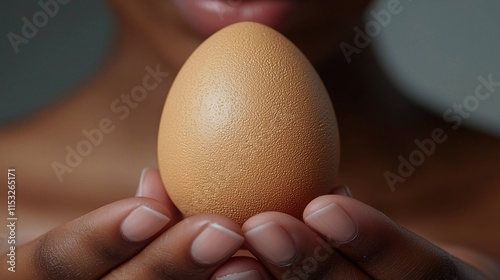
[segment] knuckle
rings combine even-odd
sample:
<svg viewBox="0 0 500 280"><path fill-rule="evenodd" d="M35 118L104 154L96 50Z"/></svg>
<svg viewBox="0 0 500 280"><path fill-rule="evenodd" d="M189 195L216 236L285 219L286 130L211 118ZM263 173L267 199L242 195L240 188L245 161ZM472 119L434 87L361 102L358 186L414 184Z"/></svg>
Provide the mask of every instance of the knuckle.
<svg viewBox="0 0 500 280"><path fill-rule="evenodd" d="M153 271L154 279L163 279L174 280L189 279L190 276L194 275L203 274L206 268L187 267L182 267L172 261L168 261L164 263L156 263L152 265L151 270Z"/></svg>
<svg viewBox="0 0 500 280"><path fill-rule="evenodd" d="M88 230L88 234L82 237L83 241L82 243L87 244L88 250L91 250L91 255L95 256L93 259L96 263L118 263L124 260L126 254L126 250L130 249L128 244L123 244L123 247L122 247L107 240L101 235Z"/></svg>
<svg viewBox="0 0 500 280"><path fill-rule="evenodd" d="M101 268L111 264L115 264L120 263L123 259L125 249L110 243L97 232L76 223L70 223L59 227L51 231L40 238L35 246L34 259L34 265L38 275L43 279L89 279L97 276L99 269L87 269L90 268Z"/></svg>
<svg viewBox="0 0 500 280"><path fill-rule="evenodd" d="M358 240L358 244L354 245L359 248L364 248L356 254L349 257L354 262L360 265L367 266L378 263L381 257L388 254L389 248L386 244L386 241L375 242L371 242L362 238L364 240Z"/></svg>
<svg viewBox="0 0 500 280"><path fill-rule="evenodd" d="M65 248L66 244L66 239L58 238L59 234L55 231L52 231L40 238L36 245L34 255L33 264L35 268L38 278L43 279L77 279L73 276L80 274L74 264L69 261L68 254L69 253L67 248Z"/></svg>
<svg viewBox="0 0 500 280"><path fill-rule="evenodd" d="M178 254L169 250L162 250L160 245L152 250L148 252L148 269L151 273L153 279L162 279L175 280L190 279L194 278L194 275L201 275L206 274L207 268L202 266L197 266L185 261L184 259L180 258Z"/></svg>
<svg viewBox="0 0 500 280"><path fill-rule="evenodd" d="M422 273L423 277L420 279L451 279L449 280L455 279L459 279L459 273L456 260L449 255L445 253L439 255L426 266L425 265Z"/></svg>

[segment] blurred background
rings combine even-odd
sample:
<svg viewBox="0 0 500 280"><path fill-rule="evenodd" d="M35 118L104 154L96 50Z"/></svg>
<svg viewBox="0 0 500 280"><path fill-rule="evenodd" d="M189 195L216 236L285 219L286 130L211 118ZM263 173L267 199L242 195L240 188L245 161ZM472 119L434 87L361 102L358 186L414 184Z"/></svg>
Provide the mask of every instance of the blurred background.
<svg viewBox="0 0 500 280"><path fill-rule="evenodd" d="M65 5L59 5L58 10L52 17L46 13L46 18L41 14L42 8L36 0L24 1L0 1L0 33L2 37L0 44L0 125L4 124L35 112L42 109L75 87L97 69L108 54L114 31L114 21L104 2L99 0L73 1ZM32 25L26 23L23 18L27 19ZM28 26L24 31L22 26ZM28 36L23 35L23 30ZM34 22L34 18L39 22Z"/></svg>
<svg viewBox="0 0 500 280"><path fill-rule="evenodd" d="M479 83L478 76L486 78L491 75L493 81L500 81L500 33L497 29L500 25L500 1L490 0L451 0L430 2L405 0L395 1L380 0L375 2L365 13L366 23L377 22L380 30L372 30L371 45L385 74L402 94L439 116L456 105L472 98ZM60 5L54 16L40 14L41 8L37 1L1 1L0 6L0 27L2 38L0 45L0 126L37 112L60 97L94 73L107 55L116 28L112 16L102 0L72 1L70 5ZM500 137L500 86L488 99L479 102L476 110L464 119L465 125ZM399 2L397 11L388 18L383 19L384 10Z"/></svg>
<svg viewBox="0 0 500 280"><path fill-rule="evenodd" d="M391 21L374 40L373 45L381 67L392 82L403 94L440 116L448 109L453 109L453 105L469 102L479 84L478 76L486 78L491 74L495 82L500 82L500 33L498 29L500 25L500 18L497 14L500 9L500 1L488 0L469 1L465 0L451 1L408 1L401 1L401 13L392 16ZM471 113L469 118L464 118L464 124L485 132L500 136L500 87L487 99L479 102L477 110ZM388 1L377 1L369 10L376 12L386 8ZM365 17L367 21L374 20L373 14L369 11Z"/></svg>

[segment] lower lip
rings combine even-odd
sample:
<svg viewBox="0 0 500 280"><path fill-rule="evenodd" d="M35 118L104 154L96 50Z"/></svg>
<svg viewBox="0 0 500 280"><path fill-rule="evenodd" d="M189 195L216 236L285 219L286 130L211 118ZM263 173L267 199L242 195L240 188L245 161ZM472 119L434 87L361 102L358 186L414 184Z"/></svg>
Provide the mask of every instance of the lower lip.
<svg viewBox="0 0 500 280"><path fill-rule="evenodd" d="M237 22L244 21L252 21L262 23L280 31L286 26L287 19L296 6L297 1L289 0L190 0L176 0L174 1L182 12L188 22L200 33L204 36L209 36L224 27Z"/></svg>

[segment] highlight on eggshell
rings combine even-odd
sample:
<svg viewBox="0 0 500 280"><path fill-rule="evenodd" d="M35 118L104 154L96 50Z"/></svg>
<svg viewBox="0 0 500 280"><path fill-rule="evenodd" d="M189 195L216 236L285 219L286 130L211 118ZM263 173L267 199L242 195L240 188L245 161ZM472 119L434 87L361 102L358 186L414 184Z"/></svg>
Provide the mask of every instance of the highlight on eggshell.
<svg viewBox="0 0 500 280"><path fill-rule="evenodd" d="M301 219L303 208L314 198L327 193L333 186L339 163L339 139L334 111L326 89L314 68L300 50L281 34L266 26L251 22L242 22L226 27L210 37L198 47L181 68L171 87L164 107L159 130L158 147L159 166L163 182L173 202L185 216L206 213L216 213L225 215L241 224L250 217L261 212L276 211L287 213Z"/></svg>

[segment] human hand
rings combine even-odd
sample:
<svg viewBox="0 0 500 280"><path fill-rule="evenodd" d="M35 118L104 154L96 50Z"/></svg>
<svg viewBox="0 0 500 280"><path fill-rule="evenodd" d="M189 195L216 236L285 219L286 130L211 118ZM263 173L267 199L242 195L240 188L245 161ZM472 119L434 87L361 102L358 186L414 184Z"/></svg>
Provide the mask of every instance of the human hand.
<svg viewBox="0 0 500 280"><path fill-rule="evenodd" d="M31 242L17 248L15 273L4 269L0 270L0 279L180 279L210 279L243 271L253 271L270 279L266 271L256 260L249 258L233 258L225 263L240 247L244 240L240 226L226 217L218 215L200 215L184 219L169 199L163 187L157 170L146 170L142 178L137 197L122 200L105 206L60 226ZM1 263L6 263L6 253L1 256Z"/></svg>
<svg viewBox="0 0 500 280"><path fill-rule="evenodd" d="M464 250L453 250L458 253L455 257L428 241L397 224L380 212L347 196L349 192L343 191L344 196L338 195L327 195L316 198L306 208L303 214L305 223L286 214L275 212L261 213L247 220L242 227L245 233L246 245L276 279L302 280L307 279L456 279L500 279L499 267L490 260L480 254ZM458 257L481 269L482 273L457 258Z"/></svg>

